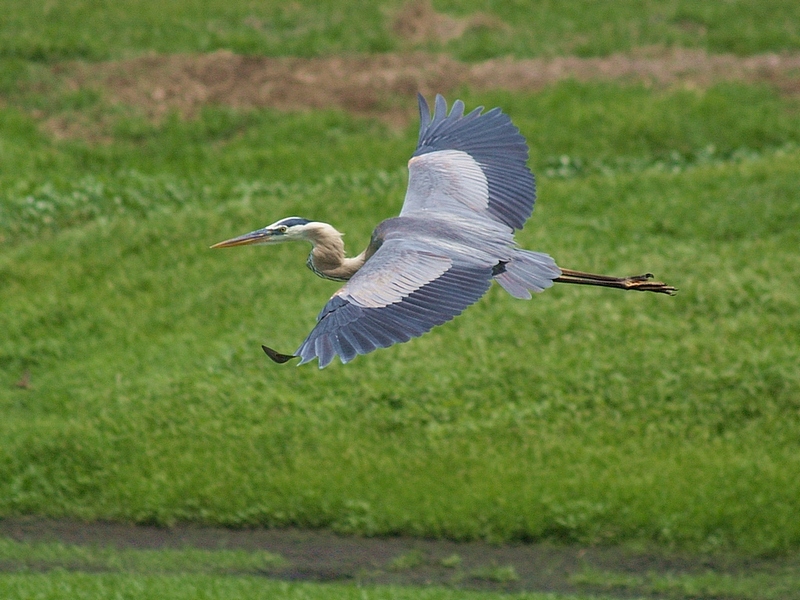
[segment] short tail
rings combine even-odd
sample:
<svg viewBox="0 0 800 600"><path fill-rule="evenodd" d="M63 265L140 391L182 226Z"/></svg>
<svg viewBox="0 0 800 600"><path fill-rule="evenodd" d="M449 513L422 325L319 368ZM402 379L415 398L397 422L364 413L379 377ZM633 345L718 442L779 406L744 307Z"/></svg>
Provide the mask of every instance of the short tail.
<svg viewBox="0 0 800 600"><path fill-rule="evenodd" d="M516 298L525 299L531 299L531 292L540 292L552 286L555 280L561 276L562 272L551 257L546 254L521 249L517 249L509 262L501 262L495 267L494 278L507 292Z"/></svg>

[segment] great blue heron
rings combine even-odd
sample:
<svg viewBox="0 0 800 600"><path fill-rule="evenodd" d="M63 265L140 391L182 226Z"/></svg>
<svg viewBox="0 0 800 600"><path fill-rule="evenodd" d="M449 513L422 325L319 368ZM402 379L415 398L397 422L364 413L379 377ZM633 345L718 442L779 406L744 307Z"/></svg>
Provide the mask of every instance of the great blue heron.
<svg viewBox="0 0 800 600"><path fill-rule="evenodd" d="M558 282L673 294L676 288L652 280L651 274L619 278L558 268L551 256L518 248L513 231L522 228L534 209L535 180L527 165L529 151L525 139L507 116L497 108L484 113L482 106L465 115L463 102L457 99L448 115L445 98L437 94L432 118L425 97L419 95L420 129L418 145L409 162L408 188L400 216L382 221L373 232L368 248L355 257L346 258L341 233L327 223L295 217L285 218L256 231L218 243L215 248L305 240L313 246L306 265L322 278L348 282L329 299L317 318L317 324L292 356L262 346L269 357L280 364L298 356L303 364L317 358L322 369L338 355L344 364L361 354L406 341L454 318L484 295L494 279L513 297L526 299Z"/></svg>

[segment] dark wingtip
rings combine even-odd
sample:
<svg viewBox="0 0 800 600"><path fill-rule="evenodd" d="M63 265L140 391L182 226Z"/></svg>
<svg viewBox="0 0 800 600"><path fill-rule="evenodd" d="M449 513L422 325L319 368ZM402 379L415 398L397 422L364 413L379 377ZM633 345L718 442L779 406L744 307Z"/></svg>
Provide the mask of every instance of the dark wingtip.
<svg viewBox="0 0 800 600"><path fill-rule="evenodd" d="M422 93L418 92L418 99L420 118L420 138L426 127L430 124L431 120L430 110L427 102L425 98Z"/></svg>
<svg viewBox="0 0 800 600"><path fill-rule="evenodd" d="M276 352L275 350L266 346L262 345L262 348L269 358L275 362L279 364L283 364L294 358L298 357L294 355L288 355Z"/></svg>

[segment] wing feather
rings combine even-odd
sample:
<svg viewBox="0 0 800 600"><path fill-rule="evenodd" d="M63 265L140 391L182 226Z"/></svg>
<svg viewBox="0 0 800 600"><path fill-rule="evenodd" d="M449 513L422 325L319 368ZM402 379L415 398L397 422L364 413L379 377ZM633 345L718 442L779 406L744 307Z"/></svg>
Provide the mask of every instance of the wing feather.
<svg viewBox="0 0 800 600"><path fill-rule="evenodd" d="M338 355L344 364L358 355L412 339L454 318L485 294L494 278L515 297L526 297L551 285L560 272L549 256L516 248L512 230L521 228L532 213L535 200L535 180L527 166L528 148L524 138L500 108L484 112L481 106L466 114L464 103L457 99L449 113L444 98L437 94L432 115L425 98L419 96L420 128L418 145L409 162L409 184L400 218L384 220L374 231L369 257L362 268L331 298L319 314L317 324L295 353L304 364L317 358L321 369Z"/></svg>
<svg viewBox="0 0 800 600"><path fill-rule="evenodd" d="M527 166L529 151L524 138L508 117L497 108L482 113L481 107L464 116L464 104L457 99L448 115L446 102L440 95L436 96L433 117L424 98L420 94L419 99L421 122L419 141L410 163L409 187L401 215L409 215L421 210L450 209L459 204L474 212L481 213L514 229L520 229L531 215L536 198L534 177ZM469 164L473 164L481 171L481 180L476 180L475 171ZM461 153L463 157L455 161L456 153Z"/></svg>
<svg viewBox="0 0 800 600"><path fill-rule="evenodd" d="M335 355L335 351L332 343L331 336L321 336L313 341L313 347L320 364L329 364Z"/></svg>
<svg viewBox="0 0 800 600"><path fill-rule="evenodd" d="M317 358L321 368L329 364L337 354L345 364L359 354L366 354L378 348L404 342L452 319L484 295L491 284L492 268L436 254L433 249L426 249L418 243L391 240L384 243L347 284L334 295L320 313L317 324L295 353L305 363ZM385 289L387 280L393 283L388 293Z"/></svg>

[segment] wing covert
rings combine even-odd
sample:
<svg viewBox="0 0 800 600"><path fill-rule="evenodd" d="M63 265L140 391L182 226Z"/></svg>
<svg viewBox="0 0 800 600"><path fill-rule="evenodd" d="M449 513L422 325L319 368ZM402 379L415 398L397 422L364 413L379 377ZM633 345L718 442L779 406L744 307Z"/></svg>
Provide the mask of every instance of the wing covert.
<svg viewBox="0 0 800 600"><path fill-rule="evenodd" d="M455 260L435 251L400 240L386 241L348 283L335 293L319 314L317 325L294 354L302 359L300 365L318 357L320 368L325 367L338 355L344 364L357 356L420 336L434 327L449 321L483 296L491 284L492 268Z"/></svg>
<svg viewBox="0 0 800 600"><path fill-rule="evenodd" d="M424 97L419 95L420 116L421 120L418 145L409 164L409 188L401 215L423 210L452 209L460 204L474 211L482 213L515 229L520 229L531 215L535 201L535 180L527 165L529 152L526 141L509 117L497 108L484 113L480 107L465 115L463 102L457 99L448 115L446 100L437 94L432 117Z"/></svg>

